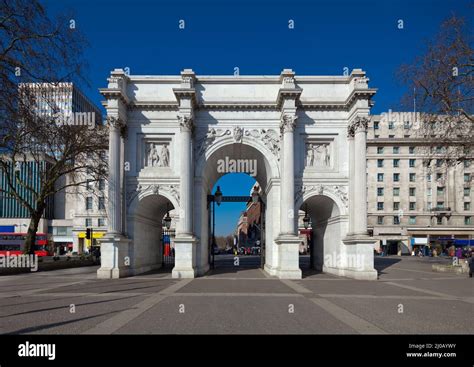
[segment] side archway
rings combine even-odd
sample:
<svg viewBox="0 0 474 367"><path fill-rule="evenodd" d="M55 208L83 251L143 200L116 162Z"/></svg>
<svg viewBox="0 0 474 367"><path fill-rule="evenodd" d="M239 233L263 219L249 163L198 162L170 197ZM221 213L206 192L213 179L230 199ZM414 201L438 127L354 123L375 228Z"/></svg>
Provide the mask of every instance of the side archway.
<svg viewBox="0 0 474 367"><path fill-rule="evenodd" d="M305 193L296 206L301 210L306 211L311 221L311 228L312 232L310 244L311 261L310 265L312 269L321 272L327 267L337 267L341 255L342 241L347 233L348 223L347 209L340 197L328 192L321 194L315 192Z"/></svg>
<svg viewBox="0 0 474 367"><path fill-rule="evenodd" d="M178 208L176 200L173 196L168 193L162 192L154 192L150 189L139 193L129 206L127 218L127 234L131 241L129 250L130 256L130 265L132 269L132 273L137 274L161 268L163 263L163 245L162 241L163 227L163 219L167 212Z"/></svg>

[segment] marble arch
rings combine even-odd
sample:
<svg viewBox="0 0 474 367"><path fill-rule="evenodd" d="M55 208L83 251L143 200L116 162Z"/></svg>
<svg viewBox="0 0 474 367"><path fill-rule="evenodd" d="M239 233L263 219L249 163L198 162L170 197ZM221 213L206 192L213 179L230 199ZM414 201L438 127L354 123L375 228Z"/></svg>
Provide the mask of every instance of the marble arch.
<svg viewBox="0 0 474 367"><path fill-rule="evenodd" d="M373 241L367 234L366 173L366 132L372 97L377 91L370 87L364 71L355 68L349 76L298 76L290 69L284 69L279 76L201 76L186 68L179 75L167 76L128 75L121 69L114 69L108 79L108 86L99 90L105 99L109 129L109 155L108 232L101 242L103 261L97 275L101 278L113 278L133 275L154 267L153 238L140 234L157 226L166 205L171 204L179 213L175 243L175 266L171 274L176 278L191 278L207 273L207 229L202 220L207 210L204 199L221 173L216 172L216 157L229 157L233 159L256 159L259 168L257 179L262 186L271 215L267 217L265 272L286 280L302 278L298 262L299 238L297 232L297 214L303 203L308 205L324 241L324 248L333 250L335 258L326 257L318 259L321 270L358 279L377 279L377 273L373 266ZM125 263L124 259L135 259L138 253L141 260ZM352 258L362 259L355 267ZM329 213L324 218L315 213Z"/></svg>

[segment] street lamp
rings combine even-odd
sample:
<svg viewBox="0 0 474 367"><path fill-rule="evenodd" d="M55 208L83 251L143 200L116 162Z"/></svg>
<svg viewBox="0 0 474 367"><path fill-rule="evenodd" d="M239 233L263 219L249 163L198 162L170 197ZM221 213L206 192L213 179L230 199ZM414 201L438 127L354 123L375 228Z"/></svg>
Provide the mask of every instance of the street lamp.
<svg viewBox="0 0 474 367"><path fill-rule="evenodd" d="M259 202L259 197L260 199L258 191L257 186L254 186L253 191L251 195L252 201L255 205L256 204Z"/></svg>
<svg viewBox="0 0 474 367"><path fill-rule="evenodd" d="M171 221L172 221L170 216L169 213L168 203L167 205L167 213L165 217L162 222L164 227L167 229L170 229L171 225Z"/></svg>
<svg viewBox="0 0 474 367"><path fill-rule="evenodd" d="M222 201L222 195L223 197L221 190L220 191L220 186L217 186L217 189L214 195L215 201L219 207L221 203Z"/></svg>
<svg viewBox="0 0 474 367"><path fill-rule="evenodd" d="M308 229L310 222L310 218L307 213L307 204L305 207L305 215L303 219L304 228L307 229Z"/></svg>

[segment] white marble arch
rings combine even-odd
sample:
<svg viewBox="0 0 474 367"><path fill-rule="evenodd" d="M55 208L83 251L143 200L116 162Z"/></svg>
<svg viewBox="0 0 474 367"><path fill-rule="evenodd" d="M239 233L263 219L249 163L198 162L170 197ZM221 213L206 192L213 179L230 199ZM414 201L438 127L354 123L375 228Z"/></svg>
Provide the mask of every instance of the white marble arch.
<svg viewBox="0 0 474 367"><path fill-rule="evenodd" d="M263 192L262 199L266 205L265 222L273 224L265 228L265 269L270 273L275 273L279 266L278 248L275 244L275 236L279 233L273 228L278 228L279 222L279 206L275 204L278 203L280 174L277 157L257 139L246 137L240 142L235 142L232 137L226 136L215 143L198 159L195 169L196 184L194 193L195 207L195 216L194 220L196 233L199 239L200 245L197 250L196 259L197 274L201 275L207 272L209 268L208 259L208 242L209 238L207 218L208 218L207 197L220 177L226 174L217 172L217 161L226 157L230 159L255 159L257 163L257 173L255 177ZM225 196L225 187L221 187L224 192Z"/></svg>
<svg viewBox="0 0 474 367"><path fill-rule="evenodd" d="M257 159L257 180L262 187L266 204L266 258L265 271L280 278L297 279L302 276L299 266L299 242L296 214L304 200L322 208L331 208L330 214L319 223L317 214L313 215L319 231L325 226L323 249L335 251L334 259L319 259L322 270L359 279L377 279L373 263L373 239L367 235L366 154L366 132L372 97L377 91L368 87L368 79L362 69L354 69L350 75L322 76L298 76L290 69L284 69L279 76L198 76L189 68L174 76L158 76L128 75L121 69L115 69L108 80L108 86L99 90L105 98L109 136L108 230L102 241L102 263L98 273L99 278L114 278L136 274L155 268L160 262L154 243L160 239L159 227L168 201L179 213L175 243L176 259L172 274L176 278L190 278L204 274L208 270L207 195L222 173L216 170L217 159L227 156L231 159ZM138 165L140 150L146 141L169 141L170 167L150 167L144 170ZM331 142L330 166L324 169L305 166L305 147L307 142ZM353 266L351 258L362 258L360 267ZM130 261L124 266L124 258Z"/></svg>

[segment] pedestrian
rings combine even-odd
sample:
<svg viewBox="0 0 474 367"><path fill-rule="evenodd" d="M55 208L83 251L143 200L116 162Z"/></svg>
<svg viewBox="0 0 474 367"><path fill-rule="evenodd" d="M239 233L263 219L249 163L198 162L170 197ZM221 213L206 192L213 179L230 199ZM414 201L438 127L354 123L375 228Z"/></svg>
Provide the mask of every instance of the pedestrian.
<svg viewBox="0 0 474 367"><path fill-rule="evenodd" d="M468 260L469 270L469 277L472 278L472 275L474 271L474 257L472 251L471 254Z"/></svg>

